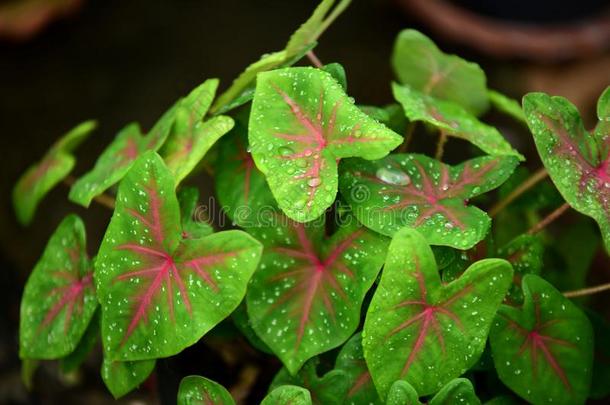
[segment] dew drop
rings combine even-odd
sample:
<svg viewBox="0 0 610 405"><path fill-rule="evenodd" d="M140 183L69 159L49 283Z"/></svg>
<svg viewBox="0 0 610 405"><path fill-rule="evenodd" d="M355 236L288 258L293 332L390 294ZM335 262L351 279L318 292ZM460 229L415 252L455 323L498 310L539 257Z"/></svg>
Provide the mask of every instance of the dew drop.
<svg viewBox="0 0 610 405"><path fill-rule="evenodd" d="M405 173L400 171L387 168L383 167L376 170L376 177L382 181L389 184L396 185L406 186L406 185L410 184L411 180L409 176Z"/></svg>

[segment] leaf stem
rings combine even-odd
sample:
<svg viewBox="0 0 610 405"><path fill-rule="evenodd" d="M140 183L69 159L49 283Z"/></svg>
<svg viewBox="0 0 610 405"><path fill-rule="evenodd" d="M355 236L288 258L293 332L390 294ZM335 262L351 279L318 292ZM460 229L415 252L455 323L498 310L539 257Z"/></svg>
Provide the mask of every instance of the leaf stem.
<svg viewBox="0 0 610 405"><path fill-rule="evenodd" d="M407 126L405 131L404 140L400 147L397 151L402 153L407 152L409 146L413 138L413 134L416 126L417 121L411 121Z"/></svg>
<svg viewBox="0 0 610 405"><path fill-rule="evenodd" d="M502 200L501 200L493 206L491 208L488 213L490 217L494 217L511 203L542 180L548 176L548 173L544 167L542 167L535 172L527 179L510 193Z"/></svg>
<svg viewBox="0 0 610 405"><path fill-rule="evenodd" d="M610 290L610 283L606 283L600 285L571 291L563 292L563 296L570 298L585 296L594 294Z"/></svg>
<svg viewBox="0 0 610 405"><path fill-rule="evenodd" d="M553 211L539 222L532 227L528 230L527 234L531 235L535 234L539 232L559 217L566 211L571 207L568 203L565 203Z"/></svg>
<svg viewBox="0 0 610 405"><path fill-rule="evenodd" d="M312 64L317 68L323 68L324 65L313 51L314 50L311 50L307 52L306 55Z"/></svg>
<svg viewBox="0 0 610 405"><path fill-rule="evenodd" d="M439 138L436 146L435 159L441 161L442 157L444 153L444 148L445 144L447 141L447 133L443 130L441 130L439 134Z"/></svg>
<svg viewBox="0 0 610 405"><path fill-rule="evenodd" d="M112 197L104 193L103 193L93 198L93 200L99 204L108 208L111 210L115 210L115 199ZM71 176L67 176L63 181L66 186L71 187L75 182L75 178Z"/></svg>

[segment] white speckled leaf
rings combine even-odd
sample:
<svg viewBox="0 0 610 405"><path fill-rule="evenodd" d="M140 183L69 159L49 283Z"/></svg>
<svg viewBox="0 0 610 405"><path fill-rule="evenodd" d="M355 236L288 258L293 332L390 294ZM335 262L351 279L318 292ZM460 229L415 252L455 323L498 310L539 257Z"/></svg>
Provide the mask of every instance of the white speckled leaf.
<svg viewBox="0 0 610 405"><path fill-rule="evenodd" d="M153 152L146 152L133 166L120 184L115 211L105 235L96 260L95 282L102 307L102 332L105 355L111 361L145 360L174 355L197 341L208 331L232 312L242 300L249 280L260 259L261 245L242 231L226 231L195 239L183 238L178 201L174 189L173 177L159 156Z"/></svg>

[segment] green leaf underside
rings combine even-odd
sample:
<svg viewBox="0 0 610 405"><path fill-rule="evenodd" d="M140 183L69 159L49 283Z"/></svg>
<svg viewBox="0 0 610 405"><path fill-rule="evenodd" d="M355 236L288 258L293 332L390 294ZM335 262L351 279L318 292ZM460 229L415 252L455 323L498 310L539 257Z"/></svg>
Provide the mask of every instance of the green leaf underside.
<svg viewBox="0 0 610 405"><path fill-rule="evenodd" d="M292 385L281 385L276 388L265 397L261 403L261 405L311 405L312 403L311 396L308 390L304 388Z"/></svg>
<svg viewBox="0 0 610 405"><path fill-rule="evenodd" d="M375 385L382 398L386 396L392 383L399 379L404 379L412 385L421 396L435 392L452 379L458 377L475 364L484 349L487 335L494 315L508 289L512 276L512 269L506 261L499 259L487 259L475 263L456 281L442 286L432 251L422 236L414 230L405 228L396 234L391 243L379 286L371 302L364 325L363 340L364 354Z"/></svg>
<svg viewBox="0 0 610 405"><path fill-rule="evenodd" d="M300 224L282 216L275 221L279 224L276 228L251 230L266 245L261 263L250 284L246 298L248 313L254 330L282 361L289 371L294 374L309 358L343 344L357 327L363 298L372 285L382 265L387 242L384 238L359 226L352 219L352 224L342 227L328 239L323 236L324 224Z"/></svg>
<svg viewBox="0 0 610 405"><path fill-rule="evenodd" d="M95 281L102 308L102 333L105 352L109 360L143 360L170 356L193 344L215 325L231 313L245 295L246 285L258 263L261 247L259 243L242 231L226 231L196 239L184 238L180 223L179 205L175 195L172 175L156 153L147 151L134 165L119 186L116 208L98 254Z"/></svg>
<svg viewBox="0 0 610 405"><path fill-rule="evenodd" d="M278 387L286 385L293 385L302 387L308 390L310 394L313 405L341 404L349 388L349 379L343 370L332 370L321 377L318 376L317 371L318 360L316 357L305 364L298 374L293 376L286 368L282 368L275 376L270 386L270 391L274 390Z"/></svg>
<svg viewBox="0 0 610 405"><path fill-rule="evenodd" d="M416 391L407 381L401 380L396 380L391 386L388 393L385 404L388 405L421 405Z"/></svg>
<svg viewBox="0 0 610 405"><path fill-rule="evenodd" d="M595 219L599 226L607 249L610 252L610 115L598 116L600 122L593 133L587 132L576 107L563 97L552 97L542 93L530 93L524 97L523 104L529 127L532 131L538 152L553 182L566 201L576 210ZM598 109L600 113L608 114L608 109L603 108L605 98L610 98L610 87L600 98Z"/></svg>
<svg viewBox="0 0 610 405"><path fill-rule="evenodd" d="M458 378L451 381L447 384L430 400L429 405L461 404L466 405L479 405L482 403L476 395L471 381L465 378Z"/></svg>
<svg viewBox="0 0 610 405"><path fill-rule="evenodd" d="M521 106L519 102L497 91L493 90L488 91L489 98L494 108L507 115L522 123L527 123L525 115Z"/></svg>
<svg viewBox="0 0 610 405"><path fill-rule="evenodd" d="M337 190L337 161L342 158L356 156L368 159L378 159L386 155L402 141L401 137L369 117L358 109L343 91L340 85L327 72L308 67L282 69L260 74L257 80L257 85L250 116L249 137L253 157L257 167L265 174L268 183L281 209L289 217L300 222L310 221L320 216L334 201Z"/></svg>
<svg viewBox="0 0 610 405"><path fill-rule="evenodd" d="M215 169L215 186L218 199L224 211L233 222L243 228L249 228L261 225L261 220L266 215L277 211L277 204L268 186L264 176L257 168L248 149L247 126L238 121L234 130L224 138L219 141L219 156Z"/></svg>
<svg viewBox="0 0 610 405"><path fill-rule="evenodd" d="M482 157L473 159L453 167L420 154L393 154L383 159L370 162L359 159L351 159L342 163L340 181L341 194L351 206L357 218L366 226L385 235L391 236L405 225L415 228L427 238L429 244L450 246L462 249L470 248L483 239L489 230L491 220L484 211L468 204L469 199L498 187L508 178L518 163L515 157Z"/></svg>
<svg viewBox="0 0 610 405"><path fill-rule="evenodd" d="M209 379L199 376L187 376L182 379L179 387L177 405L234 405L235 401L227 390L221 385Z"/></svg>
<svg viewBox="0 0 610 405"><path fill-rule="evenodd" d="M372 380L365 361L362 348L362 338L360 332L351 338L342 348L337 357L335 365L335 369L343 370L349 378L349 388L343 403L346 405L370 404L368 405L382 404Z"/></svg>
<svg viewBox="0 0 610 405"><path fill-rule="evenodd" d="M146 380L153 371L155 367L155 360L116 362L108 361L105 357L101 367L101 376L106 386L116 400L135 389Z"/></svg>
<svg viewBox="0 0 610 405"><path fill-rule="evenodd" d="M40 161L27 169L17 182L13 190L12 199L17 219L24 225L31 223L38 205L45 195L71 172L75 164L75 159L71 153L94 130L97 125L95 121L87 121L78 125L54 143Z"/></svg>
<svg viewBox="0 0 610 405"><path fill-rule="evenodd" d="M442 100L447 100L458 104L475 115L479 115L487 110L489 105L485 74L478 64L467 61L457 56L446 54L439 50L432 40L416 30L408 29L400 32L395 42L392 57L392 67L401 83L408 85L421 92Z"/></svg>
<svg viewBox="0 0 610 405"><path fill-rule="evenodd" d="M56 359L66 356L76 348L94 314L97 304L93 282L92 266L86 254L85 229L81 219L74 215L69 215L61 223L50 239L41 258L36 265L26 284L21 304L20 327L20 357L38 359Z"/></svg>
<svg viewBox="0 0 610 405"><path fill-rule="evenodd" d="M407 117L411 121L423 121L443 131L448 135L466 140L476 146L487 154L495 156L514 156L524 161L523 156L508 143L497 129L480 121L474 116L465 111L460 105L447 101L436 99L420 92L408 86L402 86L393 82L392 88L395 99L401 104Z"/></svg>
<svg viewBox="0 0 610 405"><path fill-rule="evenodd" d="M180 183L196 166L217 140L229 131L233 126L233 119L227 116L218 116L204 122L203 120L213 100L218 84L218 79L209 79L195 89L186 97L180 101L176 110L173 130L162 148L160 153L169 169L174 175L176 184Z"/></svg>
<svg viewBox="0 0 610 405"><path fill-rule="evenodd" d="M523 279L524 304L522 308L502 306L499 310L490 333L490 341L495 367L502 382L524 399L535 404L557 403L562 404L575 404L584 403L588 395L591 381L593 354L593 334L591 325L585 314L547 282L535 275L526 275Z"/></svg>
<svg viewBox="0 0 610 405"><path fill-rule="evenodd" d="M254 92L256 78L259 73L279 68L291 66L302 58L307 52L312 50L317 44L317 39L324 31L344 10L352 0L342 0L333 8L335 0L322 0L307 21L292 34L284 50L264 55L257 61L248 66L234 81L228 89L218 97L211 109L214 114L221 114L246 103L252 99Z"/></svg>
<svg viewBox="0 0 610 405"><path fill-rule="evenodd" d="M89 206L94 197L98 196L123 178L135 160L143 150L145 143L138 123L131 123L124 127L102 153L97 160L92 170L81 177L75 182L71 188L69 195L69 199L74 202L87 207Z"/></svg>

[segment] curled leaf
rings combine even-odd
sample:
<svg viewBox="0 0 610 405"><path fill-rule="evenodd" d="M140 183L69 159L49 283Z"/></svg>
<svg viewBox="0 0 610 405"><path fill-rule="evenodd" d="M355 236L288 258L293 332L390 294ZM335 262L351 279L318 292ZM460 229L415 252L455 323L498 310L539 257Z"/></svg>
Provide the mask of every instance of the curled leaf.
<svg viewBox="0 0 610 405"><path fill-rule="evenodd" d="M198 376L187 376L182 379L179 387L177 404L180 405L235 405L235 401L227 390L221 385L209 379Z"/></svg>

